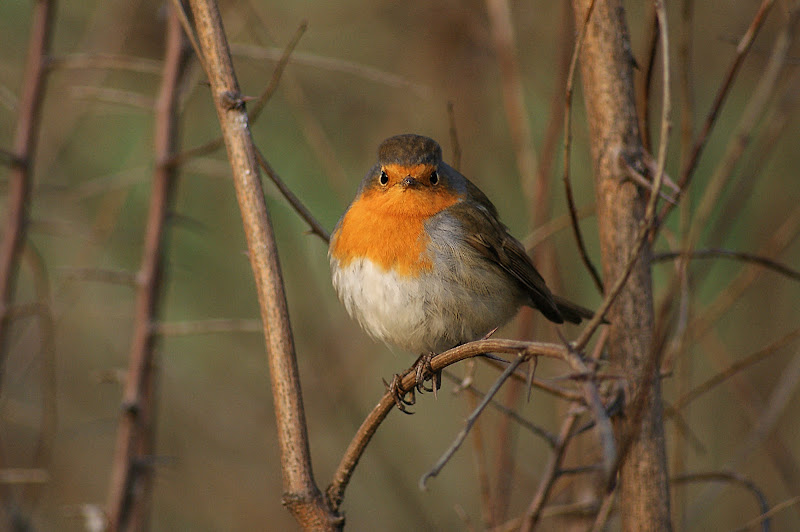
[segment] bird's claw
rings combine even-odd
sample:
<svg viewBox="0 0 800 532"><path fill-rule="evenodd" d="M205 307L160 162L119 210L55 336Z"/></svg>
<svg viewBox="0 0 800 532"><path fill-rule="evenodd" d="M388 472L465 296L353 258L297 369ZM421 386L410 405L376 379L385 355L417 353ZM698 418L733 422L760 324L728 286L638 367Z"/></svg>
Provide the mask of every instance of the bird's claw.
<svg viewBox="0 0 800 532"><path fill-rule="evenodd" d="M412 367L415 373L416 385L416 389L421 392L433 392L435 398L438 398L437 392L441 385L441 371L434 373L431 362L436 353L429 353L420 356ZM424 382L429 379L433 382L430 388L425 387Z"/></svg>
<svg viewBox="0 0 800 532"><path fill-rule="evenodd" d="M441 371L435 372L430 364L436 353L429 353L419 357L409 370L405 372L405 375L413 372L415 376L415 385L409 390L405 390L402 385L403 375L395 374L390 382L383 381L388 393L392 396L397 407L401 411L408 414L414 414L406 409L406 406L413 406L416 401L415 392L433 392L435 397L438 397L437 392L441 387ZM425 380L431 380L432 384L430 388L425 386Z"/></svg>
<svg viewBox="0 0 800 532"><path fill-rule="evenodd" d="M389 384L385 379L383 380L388 392L392 397L398 409L402 412L410 415L414 413L406 410L406 406L413 406L415 403L415 397L414 388L408 391L404 390L402 386L402 376L396 373Z"/></svg>

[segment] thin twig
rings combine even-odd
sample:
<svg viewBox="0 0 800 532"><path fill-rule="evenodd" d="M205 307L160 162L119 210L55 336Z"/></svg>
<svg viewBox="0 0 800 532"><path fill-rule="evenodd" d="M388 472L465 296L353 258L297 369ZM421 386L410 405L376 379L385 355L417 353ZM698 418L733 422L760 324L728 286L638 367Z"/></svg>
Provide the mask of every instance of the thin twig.
<svg viewBox="0 0 800 532"><path fill-rule="evenodd" d="M234 182L247 242L249 258L255 281L267 348L270 380L276 419L283 479L283 503L290 510L300 526L307 529L340 530L344 520L323 498L314 480L299 374L274 232L269 217L259 176L258 158L249 127L248 116L235 73L218 6L213 0L190 0L199 42L205 57L205 67L233 173Z"/></svg>
<svg viewBox="0 0 800 532"><path fill-rule="evenodd" d="M765 267L789 278L795 280L800 281L800 270L796 270L767 257L751 253L720 249L705 249L701 250L667 252L654 254L652 258L652 262L659 262L678 259L687 256L692 259L726 258L760 265Z"/></svg>
<svg viewBox="0 0 800 532"><path fill-rule="evenodd" d="M427 490L427 480L437 475L449 461L464 441L480 415L512 373L527 359L524 355L520 354L512 361L487 392L483 399L466 420L464 428L459 432L451 445L429 471L424 474L420 479L419 486L421 490Z"/></svg>
<svg viewBox="0 0 800 532"><path fill-rule="evenodd" d="M345 73L376 83L390 87L408 89L420 98L428 99L433 91L431 87L415 82L391 72L383 71L373 67L337 58L321 56L313 53L299 51L292 54L292 63L316 68L322 70ZM270 48L246 44L239 44L233 43L231 49L233 54L247 57L261 61L266 60L279 61L283 54L284 50L274 47Z"/></svg>
<svg viewBox="0 0 800 532"><path fill-rule="evenodd" d="M571 438L572 430L578 417L578 411L573 409L562 423L558 438L558 443L552 452L536 493L528 507L523 517L520 529L521 532L529 532L536 526L553 485L559 476L559 471L569 442Z"/></svg>
<svg viewBox="0 0 800 532"><path fill-rule="evenodd" d="M42 399L40 430L34 449L33 462L35 467L46 470L50 468L53 448L58 423L55 328L52 304L52 292L46 264L38 249L28 241L24 253L34 280L39 328L37 336L39 340L39 363L41 368L40 381L40 391ZM37 484L29 489L26 498L30 501L36 501L41 493L41 486Z"/></svg>
<svg viewBox="0 0 800 532"><path fill-rule="evenodd" d="M739 69L766 17L775 0L762 0L760 5L749 27L737 45L736 53L707 115L702 127L683 168L678 185L680 189L674 200L678 201L688 187L717 117L738 73ZM666 204L659 215L658 224L660 226L673 207L671 204Z"/></svg>
<svg viewBox="0 0 800 532"><path fill-rule="evenodd" d="M490 405L502 414L515 422L521 427L540 437L552 448L556 443L556 435L545 429L536 425L505 406L499 402L491 400ZM471 384L463 385L463 381L449 371L443 371L443 375L460 385L459 391L466 391L474 397L483 397L487 394L481 391Z"/></svg>
<svg viewBox="0 0 800 532"><path fill-rule="evenodd" d="M326 491L329 503L335 512L340 506L347 486L355 468L369 442L385 418L395 407L395 401L392 394L387 391L363 422L351 441L336 470L332 482ZM509 340L485 339L464 344L437 355L431 361L431 371L436 372L458 361L488 353L502 353L513 354L526 353L528 357L541 356L563 360L566 360L566 351L563 345ZM416 384L416 372L412 370L403 376L400 386L403 390L411 390Z"/></svg>
<svg viewBox="0 0 800 532"><path fill-rule="evenodd" d="M4 380L10 322L6 313L14 298L18 268L24 244L29 213L29 204L32 179L33 160L36 153L42 105L44 101L45 87L47 71L45 65L53 32L54 2L47 0L38 0L34 3L25 67L17 111L17 119L12 150L14 161L9 172L6 214L0 247L0 384Z"/></svg>
<svg viewBox="0 0 800 532"><path fill-rule="evenodd" d="M64 272L64 277L71 280L90 281L124 285L132 287L136 287L138 282L136 273L126 271L110 270L92 267L85 268L60 268L59 270Z"/></svg>
<svg viewBox="0 0 800 532"><path fill-rule="evenodd" d="M786 63L797 25L800 21L800 8L796 7L790 14L783 28L776 38L772 53L755 89L750 96L739 121L731 136L731 140L724 155L706 184L699 204L695 211L691 226L682 247L688 250L693 249L700 240L700 236L706 227L710 216L718 205L718 199L727 185L752 138L752 131L763 116L765 108L770 101L777 83Z"/></svg>
<svg viewBox="0 0 800 532"><path fill-rule="evenodd" d="M448 101L447 110L449 129L450 138L452 150L452 167L456 170L460 172L461 158L462 154L457 131L455 116L454 105L452 101Z"/></svg>
<svg viewBox="0 0 800 532"><path fill-rule="evenodd" d="M749 355L739 360L723 371L718 373L679 398L673 405L674 410L679 410L683 408L691 402L739 372L763 360L800 337L800 327L792 331L780 339Z"/></svg>
<svg viewBox="0 0 800 532"><path fill-rule="evenodd" d="M0 397L4 397L2 383L6 381L6 365L10 341L11 318L10 311L15 296L20 260L27 236L34 163L38 144L41 113L45 97L47 76L46 61L51 46L55 13L55 0L36 0L32 8L31 25L19 99L16 106L16 122L11 153L5 213L5 220L0 243ZM0 502L4 511L0 512L0 529L5 525L10 529L23 529L30 525L25 518L15 521L14 514L19 513L13 508L18 505L14 492L0 484ZM0 466L4 465L3 450L0 445Z"/></svg>
<svg viewBox="0 0 800 532"><path fill-rule="evenodd" d="M70 89L70 95L74 98L88 100L115 105L120 105L147 112L151 112L154 106L154 101L150 98L134 92L103 87L79 86L72 86Z"/></svg>
<svg viewBox="0 0 800 532"><path fill-rule="evenodd" d="M642 139L642 144L645 150L651 150L650 127L650 94L652 87L659 41L660 41L660 28L656 12L652 9L649 27L649 36L646 61L641 86L639 103L640 127L640 132Z"/></svg>
<svg viewBox="0 0 800 532"><path fill-rule="evenodd" d="M275 185L283 196L310 227L312 233L317 235L327 244L330 240L330 234L316 219L313 215L276 173L259 149L255 148L259 164L266 174Z"/></svg>
<svg viewBox="0 0 800 532"><path fill-rule="evenodd" d="M611 514L616 497L617 490L613 490L606 493L604 497L599 510L596 515L595 520L590 530L592 532L600 532L606 529L606 524Z"/></svg>
<svg viewBox="0 0 800 532"><path fill-rule="evenodd" d="M271 79L254 104L248 112L248 118L251 124L255 122L277 89L286 67L296 47L307 28L307 22L303 21L284 50L273 72ZM221 148L224 144L223 136L220 136L205 143L186 150L173 156L170 163L174 165L179 165L190 159L211 153Z"/></svg>
<svg viewBox="0 0 800 532"><path fill-rule="evenodd" d="M535 378L530 382L533 387L543 391L561 399L571 402L576 402L583 405L584 395L580 392L556 386L547 381ZM505 363L485 357L481 357L482 361L502 371L505 367ZM519 371L511 376L520 383L527 383L527 375Z"/></svg>
<svg viewBox="0 0 800 532"><path fill-rule="evenodd" d="M678 483L701 482L719 482L735 484L742 486L752 493L756 500L762 515L766 514L770 509L763 491L752 481L739 473L730 471L711 471L713 472L691 473L676 475L670 479L673 484ZM762 532L769 532L770 528L769 518L765 518L760 521Z"/></svg>
<svg viewBox="0 0 800 532"><path fill-rule="evenodd" d="M162 70L163 66L161 61L150 59L117 54L101 53L75 53L62 56L49 56L47 65L50 70L63 69L88 69L111 70L121 70L138 73L158 75Z"/></svg>
<svg viewBox="0 0 800 532"><path fill-rule="evenodd" d="M500 78L505 114L516 162L524 193L529 197L532 192L532 186L538 164L533 145L529 114L525 100L521 74L516 51L516 44L509 0L486 0L486 4L489 21L489 26L500 71Z"/></svg>
<svg viewBox="0 0 800 532"><path fill-rule="evenodd" d="M569 68L565 92L564 121L564 167L562 179L565 187L568 208L574 234L582 261L589 272L599 293L604 293L603 282L599 273L589 257L578 221L578 217L570 177L571 142L572 138L571 123L573 88L575 72L582 45L585 38L589 22L595 6L595 0L591 0L585 13L575 45Z"/></svg>
<svg viewBox="0 0 800 532"><path fill-rule="evenodd" d="M179 21L174 10L170 8L167 20L166 46L161 85L156 107L154 142L155 167L140 267L137 276L137 293L128 369L125 381L107 504L108 526L112 532L124 530L143 530L148 528L153 473L152 466L146 464L146 458L153 455L155 442L156 374L156 342L151 325L155 320L161 304L166 237L167 218L173 202L177 179L176 168L166 163L175 152L177 142L178 104L181 81L186 71L188 55Z"/></svg>
<svg viewBox="0 0 800 532"><path fill-rule="evenodd" d="M763 513L745 524L741 527L732 531L733 532L743 532L749 530L762 523L781 511L794 505L800 504L800 495L798 495L773 506L769 511Z"/></svg>
<svg viewBox="0 0 800 532"><path fill-rule="evenodd" d="M173 322L158 322L153 324L152 328L154 334L165 336L182 336L204 334L225 333L234 332L263 333L263 327L260 320L250 319L208 319L206 320Z"/></svg>

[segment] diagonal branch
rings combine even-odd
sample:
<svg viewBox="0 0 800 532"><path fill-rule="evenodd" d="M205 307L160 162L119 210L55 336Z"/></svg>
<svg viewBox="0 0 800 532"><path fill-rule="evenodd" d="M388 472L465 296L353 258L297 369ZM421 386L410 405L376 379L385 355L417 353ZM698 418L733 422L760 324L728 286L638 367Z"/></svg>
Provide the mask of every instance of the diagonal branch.
<svg viewBox="0 0 800 532"><path fill-rule="evenodd" d="M238 202L240 207L264 328L281 456L284 492L283 501L300 525L307 529L335 530L343 527L343 519L328 507L314 481L299 376L282 277L273 230L266 206L260 180L256 150L250 133L248 117L235 74L218 7L213 0L190 0L206 71L232 169Z"/></svg>
<svg viewBox="0 0 800 532"><path fill-rule="evenodd" d="M720 110L731 88L740 68L775 0L762 0L760 5L749 27L738 43L735 55L729 67L725 77L716 95L698 136L693 145L682 171L678 185L679 190L674 198L677 202L681 197L688 187ZM660 226L673 207L670 203L663 207L658 220Z"/></svg>
<svg viewBox="0 0 800 532"><path fill-rule="evenodd" d="M334 510L338 510L344 497L344 493L356 466L372 438L383 421L395 407L395 400L388 390L363 422L349 445L336 470L332 482L326 491L329 503ZM431 370L435 373L458 361L488 353L525 354L526 359L540 356L566 360L566 349L563 345L496 339L487 339L467 343L436 355L431 361ZM400 386L403 390L409 390L417 385L415 371L412 369L403 376Z"/></svg>

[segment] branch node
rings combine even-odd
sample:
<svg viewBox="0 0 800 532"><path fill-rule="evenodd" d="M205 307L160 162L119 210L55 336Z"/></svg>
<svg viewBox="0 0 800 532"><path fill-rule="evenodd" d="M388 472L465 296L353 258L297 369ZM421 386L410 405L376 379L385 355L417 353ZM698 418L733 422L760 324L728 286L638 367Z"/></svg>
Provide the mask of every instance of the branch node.
<svg viewBox="0 0 800 532"><path fill-rule="evenodd" d="M236 111L244 109L246 101L253 98L244 97L237 91L224 91L220 96L221 103L227 110L231 111L236 110Z"/></svg>

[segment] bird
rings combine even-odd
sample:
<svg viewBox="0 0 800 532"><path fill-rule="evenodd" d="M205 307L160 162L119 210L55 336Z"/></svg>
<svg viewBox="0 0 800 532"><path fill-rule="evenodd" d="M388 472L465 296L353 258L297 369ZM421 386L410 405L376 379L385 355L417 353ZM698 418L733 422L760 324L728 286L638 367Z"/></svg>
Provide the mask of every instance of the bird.
<svg viewBox="0 0 800 532"><path fill-rule="evenodd" d="M378 146L378 160L362 180L355 196L337 223L331 235L328 253L333 287L347 312L373 338L420 355L415 365L418 389L426 377L431 378L430 359L435 354L482 337L511 320L522 306L532 307L554 323L578 323L593 316L592 311L553 294L533 264L524 247L501 222L496 207L478 187L442 159L442 149L435 140L418 134L401 134L386 139ZM390 387L398 407L413 403L413 391L399 389L400 376L396 375ZM408 391L412 394L410 401L402 398ZM432 386L434 393L440 384L440 379Z"/></svg>

